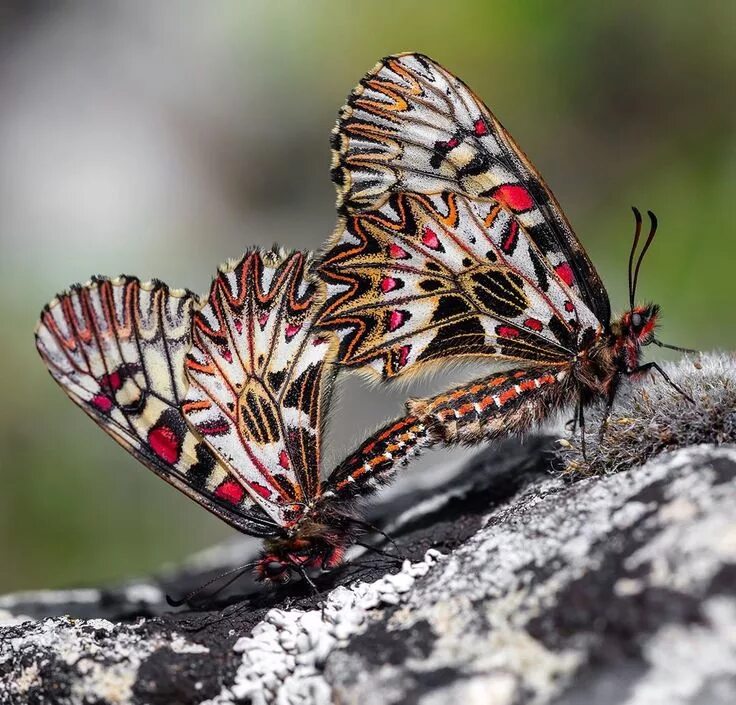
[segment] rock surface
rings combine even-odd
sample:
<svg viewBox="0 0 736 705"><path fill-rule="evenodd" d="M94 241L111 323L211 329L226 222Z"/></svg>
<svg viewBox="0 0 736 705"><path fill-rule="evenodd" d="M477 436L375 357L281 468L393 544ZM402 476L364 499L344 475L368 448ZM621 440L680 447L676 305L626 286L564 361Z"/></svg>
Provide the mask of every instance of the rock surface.
<svg viewBox="0 0 736 705"><path fill-rule="evenodd" d="M298 581L278 591L258 587L245 578L206 609L174 611L164 605L163 591L184 592L244 557L236 545L204 569L201 562L176 575L114 589L35 593L0 597L0 703L364 703L546 703L717 704L736 703L736 447L701 446L684 449L619 474L576 481L548 473L550 439L530 439L523 446L511 444L480 454L448 487L400 498L374 516L397 539L404 562L370 551L358 556L349 565L317 580L322 596L314 597Z"/></svg>

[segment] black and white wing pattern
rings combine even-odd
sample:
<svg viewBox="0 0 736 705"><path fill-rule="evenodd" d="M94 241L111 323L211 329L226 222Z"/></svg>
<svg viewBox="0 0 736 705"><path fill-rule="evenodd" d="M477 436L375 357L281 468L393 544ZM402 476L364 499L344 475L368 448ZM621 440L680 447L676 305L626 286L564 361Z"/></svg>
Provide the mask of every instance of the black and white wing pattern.
<svg viewBox="0 0 736 705"><path fill-rule="evenodd" d="M184 358L191 343L191 320L199 302L192 292L170 289L159 281L144 283L133 277L123 276L114 279L98 277L83 286L79 285L60 295L44 308L36 332L36 346L51 374L73 401L122 446L158 475L236 529L252 535L265 537L280 535L281 529L254 501L242 482L187 425L181 411L188 385L184 370Z"/></svg>
<svg viewBox="0 0 736 705"><path fill-rule="evenodd" d="M224 462L231 466L259 504L280 526L291 527L321 491L321 428L334 373L332 336L316 330L313 323L321 304L318 283L309 272L310 258L302 252L250 252L240 260L224 265L212 285L206 305L193 316L193 345L185 364L191 383L183 407L185 416Z"/></svg>
<svg viewBox="0 0 736 705"><path fill-rule="evenodd" d="M464 83L430 59L417 53L384 58L357 86L343 109L333 134L333 179L337 185L340 221L319 269L328 286L328 298L320 322L340 333L339 361L348 365L369 366L387 378L440 358L465 354L546 363L569 357L609 326L610 307L605 288L548 187L502 125Z"/></svg>

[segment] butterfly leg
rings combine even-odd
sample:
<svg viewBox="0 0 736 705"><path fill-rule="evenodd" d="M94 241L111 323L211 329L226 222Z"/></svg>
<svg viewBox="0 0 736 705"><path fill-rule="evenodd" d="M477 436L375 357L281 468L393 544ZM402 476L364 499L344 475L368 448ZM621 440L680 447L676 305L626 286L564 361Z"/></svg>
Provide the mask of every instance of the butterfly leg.
<svg viewBox="0 0 736 705"><path fill-rule="evenodd" d="M612 410L621 379L621 374L617 373L613 378L610 385L603 417L599 430L598 438L598 442L600 445L603 441L608 424L611 416Z"/></svg>
<svg viewBox="0 0 736 705"><path fill-rule="evenodd" d="M297 569L301 577L310 588L314 596L318 597L322 594L303 566L297 566Z"/></svg>
<svg viewBox="0 0 736 705"><path fill-rule="evenodd" d="M644 373L655 369L664 379L667 383L687 400L694 405L695 403L694 399L675 383L672 380L669 376L657 362L650 362L636 368L628 374L633 375Z"/></svg>
<svg viewBox="0 0 736 705"><path fill-rule="evenodd" d="M295 566L302 579L309 587L314 597L316 597L319 601L319 605L321 612L321 619L324 623L325 619L326 600L322 598L322 593L314 582L310 577L304 567L300 565L301 566Z"/></svg>
<svg viewBox="0 0 736 705"><path fill-rule="evenodd" d="M586 429L585 422L584 409L582 397L580 397L576 407L576 418L577 424L580 430L581 448L582 455L584 460L587 460L586 447L586 437L585 433Z"/></svg>
<svg viewBox="0 0 736 705"><path fill-rule="evenodd" d="M352 521L358 525L363 527L378 534L388 541L398 554L400 552L400 548L392 536L374 524L365 520L361 519L352 518Z"/></svg>

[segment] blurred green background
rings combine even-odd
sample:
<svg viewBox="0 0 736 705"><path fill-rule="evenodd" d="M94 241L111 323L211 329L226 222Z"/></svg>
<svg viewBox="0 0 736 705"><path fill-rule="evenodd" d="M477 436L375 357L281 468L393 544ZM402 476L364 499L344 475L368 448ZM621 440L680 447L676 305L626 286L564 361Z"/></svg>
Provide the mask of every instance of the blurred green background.
<svg viewBox="0 0 736 705"><path fill-rule="evenodd" d="M734 278L736 251L733 222L736 175L736 2L385 2L332 2L87 3L5 2L0 9L0 308L3 359L0 407L0 591L109 581L152 570L232 533L224 526L153 476L95 427L54 385L34 351L33 330L38 310L57 291L92 274L133 273L204 291L217 263L253 244L317 248L333 228L333 190L328 177L328 136L338 109L354 84L382 55L414 49L432 56L471 85L510 130L551 185L606 282L616 309L625 305L625 263L632 231L631 204L657 212L662 227L643 272L640 295L663 304L663 340L698 348L735 347ZM360 425L375 426L383 414L398 411L402 394L369 390L359 381L345 383L330 448L335 454L361 440Z"/></svg>

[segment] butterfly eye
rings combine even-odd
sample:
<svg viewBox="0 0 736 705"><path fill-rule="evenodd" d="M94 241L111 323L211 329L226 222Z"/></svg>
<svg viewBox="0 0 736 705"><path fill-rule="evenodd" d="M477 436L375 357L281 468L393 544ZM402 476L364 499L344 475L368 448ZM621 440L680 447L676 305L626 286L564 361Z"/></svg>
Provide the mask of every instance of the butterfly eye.
<svg viewBox="0 0 736 705"><path fill-rule="evenodd" d="M287 567L283 563L276 561L270 561L264 565L264 571L267 577L271 579L275 579L279 577L283 574Z"/></svg>
<svg viewBox="0 0 736 705"><path fill-rule="evenodd" d="M641 327L643 321L642 320L642 316L638 313L634 313L631 318L632 327L637 328Z"/></svg>

